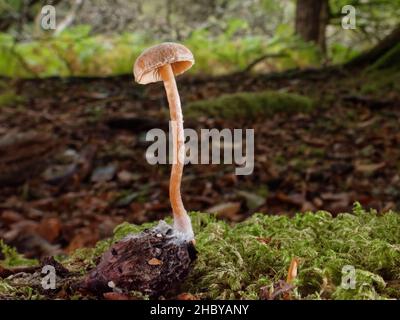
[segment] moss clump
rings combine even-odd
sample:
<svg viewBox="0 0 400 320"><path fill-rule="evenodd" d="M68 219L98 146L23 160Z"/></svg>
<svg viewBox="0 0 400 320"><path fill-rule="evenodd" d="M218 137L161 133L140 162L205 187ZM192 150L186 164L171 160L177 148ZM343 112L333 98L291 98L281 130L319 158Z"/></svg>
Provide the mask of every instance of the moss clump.
<svg viewBox="0 0 400 320"><path fill-rule="evenodd" d="M397 71L392 69L385 69L383 70L373 70L375 71L365 73L363 77L363 83L360 90L361 93L369 95L371 94L385 99L389 93L394 92L400 92L400 70Z"/></svg>
<svg viewBox="0 0 400 320"><path fill-rule="evenodd" d="M400 279L400 214L389 212L381 215L374 211L365 211L357 203L352 214L343 213L334 218L328 213L323 211L298 214L292 218L284 216L270 216L258 214L243 222L232 226L225 222L216 220L215 216L202 213L191 213L196 236L196 247L199 253L194 269L184 284L182 289L205 299L259 299L261 288L270 288L279 281L285 279L292 258L297 257L300 261L298 277L295 281L296 288L291 296L296 299L375 299L400 298L400 289L392 284L398 283ZM70 269L79 266L83 272L92 266L94 260L112 243L131 233L136 233L155 224L147 224L140 226L124 223L116 228L113 239L102 241L93 249L80 250L64 262ZM354 289L346 289L341 286L343 268L346 264L355 267L356 282ZM0 284L0 290L13 291L4 279Z"/></svg>
<svg viewBox="0 0 400 320"><path fill-rule="evenodd" d="M400 214L390 213L380 216L375 212L366 212L357 204L353 214L342 214L335 218L326 212L298 214L293 218L278 216L255 215L248 220L232 227L223 222L212 221L210 217L198 214L194 217L199 258L194 271L186 283L186 290L204 298L219 299L247 299L258 298L260 287L271 286L278 281L285 278L292 257L300 258L299 276L296 281L297 288L296 297L300 299L326 298L331 299L353 299L386 298L392 297L385 289L385 282L400 278ZM346 265L352 265L356 270L356 288L352 290L341 289L342 269Z"/></svg>
<svg viewBox="0 0 400 320"><path fill-rule="evenodd" d="M0 93L0 107L8 107L17 105L24 102L25 100L23 97L18 95L12 91L6 91L2 93Z"/></svg>
<svg viewBox="0 0 400 320"><path fill-rule="evenodd" d="M19 254L16 249L11 247L7 245L0 239L0 250L3 256L3 260L0 261L0 266L5 267L3 268L21 267L34 266L38 264L38 261L34 259L28 259Z"/></svg>
<svg viewBox="0 0 400 320"><path fill-rule="evenodd" d="M196 118L200 116L208 116L227 119L254 119L269 116L277 112L308 112L312 110L314 105L310 98L296 94L266 91L254 93L245 92L223 95L217 98L209 100L203 100L190 103L185 111L185 115L190 118Z"/></svg>

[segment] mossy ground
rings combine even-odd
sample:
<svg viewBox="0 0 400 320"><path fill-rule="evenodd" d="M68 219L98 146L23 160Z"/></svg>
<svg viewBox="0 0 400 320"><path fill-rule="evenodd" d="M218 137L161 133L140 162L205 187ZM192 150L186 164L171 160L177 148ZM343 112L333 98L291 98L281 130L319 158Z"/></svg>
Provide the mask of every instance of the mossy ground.
<svg viewBox="0 0 400 320"><path fill-rule="evenodd" d="M15 90L8 84L4 81L0 79L0 108L3 107L12 107L21 103L25 102L25 98L15 93Z"/></svg>
<svg viewBox="0 0 400 320"><path fill-rule="evenodd" d="M312 110L314 105L310 98L296 94L269 91L263 92L243 92L231 94L226 94L216 98L208 100L203 100L190 103L185 110L185 116L189 118L196 118L200 116L209 116L217 118L230 119L256 119L260 117L264 117L269 116L277 112L308 112Z"/></svg>
<svg viewBox="0 0 400 320"><path fill-rule="evenodd" d="M364 70L363 75L363 83L360 91L364 94L372 94L385 97L387 92L400 92L400 43L390 50L380 58L373 64Z"/></svg>
<svg viewBox="0 0 400 320"><path fill-rule="evenodd" d="M372 211L366 212L357 203L352 214L341 214L334 218L328 213L323 211L298 214L292 218L285 216L272 216L257 214L244 222L233 225L217 220L212 215L201 213L191 213L196 235L196 244L199 254L193 270L181 289L204 299L259 299L262 288L269 290L279 281L286 279L288 268L293 257L300 260L298 276L294 282L296 286L291 297L295 299L373 299L400 298L400 290L398 286L400 279L400 215L393 212L382 214ZM116 228L114 238L99 242L95 248L79 250L71 256L63 260L63 264L70 269L84 273L94 265L94 260L115 241L130 233L136 233L154 224L138 226L125 223ZM8 279L0 280L0 295L18 294L19 298L43 298L40 294L28 287L16 289ZM356 281L354 289L341 288L342 270L345 265L353 266L356 271Z"/></svg>

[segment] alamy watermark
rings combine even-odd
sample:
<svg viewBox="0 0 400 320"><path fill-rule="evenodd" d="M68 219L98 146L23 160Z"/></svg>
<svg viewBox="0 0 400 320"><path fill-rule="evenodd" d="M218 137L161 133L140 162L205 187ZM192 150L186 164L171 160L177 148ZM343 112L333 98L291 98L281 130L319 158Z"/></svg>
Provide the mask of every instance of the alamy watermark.
<svg viewBox="0 0 400 320"><path fill-rule="evenodd" d="M224 129L220 130L216 129L201 129L199 133L193 129L188 128L184 129L185 142L181 145L185 153L179 152L174 156L174 147L177 143L176 124L174 121L170 121L170 129L167 134L161 129L155 128L147 132L146 137L146 141L154 142L146 149L146 159L148 163L152 165L159 164L173 164L178 162L185 164L236 164L235 175L251 175L254 169L254 129ZM178 156L183 154L185 155L184 160Z"/></svg>
<svg viewBox="0 0 400 320"><path fill-rule="evenodd" d="M41 12L41 18L40 23L41 21L41 27L45 30L56 30L56 10L54 6L50 5L46 5L42 7Z"/></svg>
<svg viewBox="0 0 400 320"><path fill-rule="evenodd" d="M41 273L43 276L41 282L42 288L46 290L48 290L52 289L52 290L56 289L56 271L54 266L50 265L46 265L42 267Z"/></svg>
<svg viewBox="0 0 400 320"><path fill-rule="evenodd" d="M344 265L342 269L342 276L341 287L344 289L355 289L356 287L356 270L354 266L350 265Z"/></svg>
<svg viewBox="0 0 400 320"><path fill-rule="evenodd" d="M341 24L343 29L347 30L352 29L356 29L356 10L354 6L350 5L346 5L342 7L341 12L343 14L345 14L346 15L342 17Z"/></svg>

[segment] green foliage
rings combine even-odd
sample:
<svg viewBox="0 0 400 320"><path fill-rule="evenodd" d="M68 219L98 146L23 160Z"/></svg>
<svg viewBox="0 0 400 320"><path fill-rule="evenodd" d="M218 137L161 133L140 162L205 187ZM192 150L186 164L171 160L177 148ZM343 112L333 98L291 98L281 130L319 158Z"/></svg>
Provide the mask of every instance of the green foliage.
<svg viewBox="0 0 400 320"><path fill-rule="evenodd" d="M97 36L90 36L90 26L82 25L63 31L58 37L46 38L34 41L15 43L14 39L8 34L0 34L0 74L9 77L25 77L29 78L36 77L65 76L80 76L120 74L131 72L133 61L147 45L143 44L143 38L139 35L125 33L117 37Z"/></svg>
<svg viewBox="0 0 400 320"><path fill-rule="evenodd" d="M372 94L378 97L387 98L386 96L388 92L400 92L400 72L396 71L392 69L386 69L388 70L377 71L365 73L363 77L363 82L360 90L362 94Z"/></svg>
<svg viewBox="0 0 400 320"><path fill-rule="evenodd" d="M65 30L58 37L47 37L37 40L26 42L17 42L10 34L0 33L0 75L11 77L20 77L25 78L59 76L100 76L126 74L132 73L133 60L146 48L154 44L154 39L150 40L140 33L126 33L111 36L103 35L91 35L90 26L81 25ZM237 38L236 34L247 28L246 21L239 19L232 19L228 21L224 32L214 37L208 29L198 29L192 32L188 38L183 41L195 54L196 62L190 73L224 74L242 70L265 53L275 56L267 60L265 68L273 70L278 70L295 67L303 67L320 64L320 56L315 46L303 42L298 38L293 36L293 29L286 25L281 25L272 38L268 40L264 37L248 35Z"/></svg>
<svg viewBox="0 0 400 320"><path fill-rule="evenodd" d="M329 56L332 57L332 63L335 64L339 64L345 62L343 61L348 61L354 58L361 53L360 52L360 51L353 48L353 46L349 46L338 43L333 43L329 48Z"/></svg>
<svg viewBox="0 0 400 320"><path fill-rule="evenodd" d="M3 107L15 106L16 105L24 102L25 100L23 97L16 94L12 91L5 91L7 92L0 93L0 108Z"/></svg>
<svg viewBox="0 0 400 320"><path fill-rule="evenodd" d="M248 35L243 37L237 38L235 34L247 25L241 20L231 20L226 31L215 38L211 36L210 32L204 29L195 30L184 43L195 53L196 63L194 68L194 72L213 74L224 74L244 70L247 66L260 57L266 55L271 55L271 58L266 60L266 66L267 70L279 70L298 67L305 67L313 65L319 65L321 56L314 45L304 42L293 35L293 29L287 25L281 25L277 28L273 37L267 40L265 37Z"/></svg>
<svg viewBox="0 0 400 320"><path fill-rule="evenodd" d="M9 33L0 33L0 75L12 77L85 76L101 76L127 74L131 72L133 61L143 49L157 42L168 40L184 42L195 54L197 62L191 73L224 74L243 70L261 57L268 56L257 65L256 71L278 71L290 68L316 66L321 65L322 55L312 43L305 43L298 37L294 36L294 25L296 1L287 0L283 1L268 0L252 1L206 1L205 5L191 1L190 6L181 6L179 1L169 1L167 7L163 1L139 1L138 5L141 9L134 13L135 19L125 19L130 15L125 12L115 34L102 35L95 33L114 30L113 3L106 4L112 9L104 12L104 19L82 19L88 9L83 9L76 17L76 25L64 31L59 36L52 36L50 32L45 32L42 38L31 39L38 36L38 24L34 20L45 1L31 1L23 5L23 0L0 0L0 17L2 30ZM381 39L397 24L400 11L400 0L329 0L330 17L327 43L329 58L333 63L341 63L351 58L358 52L368 48ZM340 24L344 15L341 11L346 4L356 7L356 30L344 30ZM70 5L56 4L58 14L65 16ZM123 33L124 28L135 33ZM90 25L78 25L84 21Z"/></svg>
<svg viewBox="0 0 400 320"><path fill-rule="evenodd" d="M330 22L332 30L336 26L334 34L331 38L331 42L346 43L353 47L357 47L358 50L368 49L372 44L381 39L398 24L398 17L400 13L400 0L330 0L329 2L331 17ZM342 13L342 8L347 5L352 5L356 10L356 29L348 30L342 28L342 19L347 13Z"/></svg>
<svg viewBox="0 0 400 320"><path fill-rule="evenodd" d="M34 259L27 259L18 253L16 249L11 247L7 245L0 238L0 249L4 257L2 261L0 261L0 265L7 268L8 267L32 266L33 266L37 265L38 261Z"/></svg>
<svg viewBox="0 0 400 320"><path fill-rule="evenodd" d="M223 95L214 99L198 101L190 103L185 111L185 115L190 118L195 118L201 116L209 116L218 118L233 119L255 119L262 117L269 116L276 112L310 112L313 108L314 104L310 98L295 94L266 91L264 92L258 92L254 93L246 92Z"/></svg>

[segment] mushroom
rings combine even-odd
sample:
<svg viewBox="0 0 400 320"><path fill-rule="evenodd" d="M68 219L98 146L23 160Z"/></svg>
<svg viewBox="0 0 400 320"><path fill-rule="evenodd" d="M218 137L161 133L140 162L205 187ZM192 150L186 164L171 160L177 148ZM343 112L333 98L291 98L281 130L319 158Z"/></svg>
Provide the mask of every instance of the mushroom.
<svg viewBox="0 0 400 320"><path fill-rule="evenodd" d="M174 141L174 147L173 162L170 180L170 198L173 211L174 223L173 227L161 220L157 226L137 234L129 235L112 245L102 256L98 263L79 284L79 289L100 295L117 289L127 291L140 291L152 297L157 297L179 285L189 273L196 258L196 250L194 246L194 236L190 219L184 207L181 197L180 188L185 156L183 122L180 100L175 80L175 75L179 75L191 67L194 62L193 56L189 50L182 45L173 43L165 43L152 47L143 52L136 61L134 68L135 81L144 84L163 80L169 103Z"/></svg>
<svg viewBox="0 0 400 320"><path fill-rule="evenodd" d="M194 58L189 49L180 44L167 42L149 48L142 53L136 60L133 71L136 82L140 84L146 84L156 82L163 81L169 105L173 136L173 163L171 171L169 191L171 206L173 211L174 223L174 229L179 232L189 241L194 241L194 235L190 219L184 207L181 196L181 180L183 171L185 155L183 118L180 99L175 79L175 76L179 75L190 69L194 62Z"/></svg>

